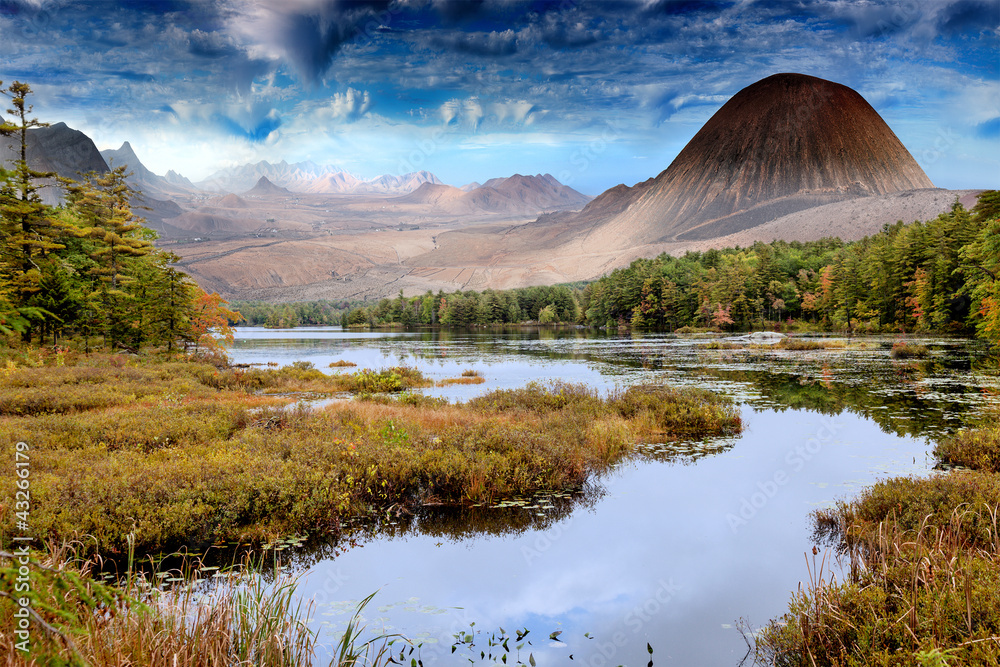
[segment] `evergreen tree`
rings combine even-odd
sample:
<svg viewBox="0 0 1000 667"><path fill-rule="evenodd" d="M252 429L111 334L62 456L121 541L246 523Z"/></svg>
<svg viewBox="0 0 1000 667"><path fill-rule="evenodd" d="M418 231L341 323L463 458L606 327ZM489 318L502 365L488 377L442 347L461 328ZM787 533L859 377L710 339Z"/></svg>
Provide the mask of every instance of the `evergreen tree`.
<svg viewBox="0 0 1000 667"><path fill-rule="evenodd" d="M46 270L56 270L53 264L48 261L52 252L64 247L60 240L65 233L64 226L51 208L43 202L39 192L38 180L54 177L52 173L37 171L29 167L27 160L27 130L48 126L31 117L32 107L25 101L31 90L27 84L15 82L6 89L0 88L0 93L10 98L12 106L5 111L14 116L14 122L4 120L0 125L0 137L15 137L19 148L19 158L14 161L13 168L0 178L0 276L8 287L8 294L14 308L28 306L38 290ZM40 325L43 318L34 310L20 312L31 325ZM23 327L23 339L30 341L33 326Z"/></svg>

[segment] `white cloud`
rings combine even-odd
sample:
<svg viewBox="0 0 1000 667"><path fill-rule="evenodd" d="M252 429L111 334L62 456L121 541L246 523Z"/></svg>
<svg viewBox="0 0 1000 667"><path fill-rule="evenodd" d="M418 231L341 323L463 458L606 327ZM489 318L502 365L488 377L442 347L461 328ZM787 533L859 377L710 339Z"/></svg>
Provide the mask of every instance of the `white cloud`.
<svg viewBox="0 0 1000 667"><path fill-rule="evenodd" d="M525 100L496 102L483 102L477 97L471 97L465 100L454 99L444 102L438 110L444 125L461 125L473 130L478 130L487 118L499 124L531 125L536 118L545 115L545 111L540 109L534 104Z"/></svg>
<svg viewBox="0 0 1000 667"><path fill-rule="evenodd" d="M373 106L373 102L368 91L360 91L349 87L344 93L335 93L328 104L316 114L317 119L329 122L344 121L348 122L356 120L368 113Z"/></svg>

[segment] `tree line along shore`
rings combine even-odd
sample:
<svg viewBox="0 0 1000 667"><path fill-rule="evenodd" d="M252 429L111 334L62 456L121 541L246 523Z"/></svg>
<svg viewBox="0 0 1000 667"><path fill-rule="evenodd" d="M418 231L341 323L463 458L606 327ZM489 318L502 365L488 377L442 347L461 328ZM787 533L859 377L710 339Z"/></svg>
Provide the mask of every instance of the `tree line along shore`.
<svg viewBox="0 0 1000 667"><path fill-rule="evenodd" d="M748 248L727 248L642 259L589 283L496 290L443 292L383 299L375 303L319 302L287 303L235 302L248 324L276 327L307 325L339 325L353 327L433 325L466 327L502 324L576 324L611 329L675 331L739 331L769 329L788 331L833 330L861 333L898 333L913 332L972 335L996 342L1000 337L1000 192L985 191L970 211L959 204L931 221L889 224L880 233L849 243L833 238L807 242L759 242Z"/></svg>

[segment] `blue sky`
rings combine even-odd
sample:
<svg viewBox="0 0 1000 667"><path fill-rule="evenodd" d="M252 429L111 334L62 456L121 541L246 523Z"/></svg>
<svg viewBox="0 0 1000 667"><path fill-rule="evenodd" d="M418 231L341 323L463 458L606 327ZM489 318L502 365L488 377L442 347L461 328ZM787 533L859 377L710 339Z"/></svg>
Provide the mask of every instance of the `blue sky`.
<svg viewBox="0 0 1000 667"><path fill-rule="evenodd" d="M771 0L182 0L138 1L0 0L0 81L27 81L34 89L35 114L44 122L62 121L89 134L102 149L130 141L144 163L159 174L173 168L196 181L225 166L260 160L310 161L338 166L362 177L426 169L455 185L516 173L549 173L590 195L619 183L632 184L660 173L698 129L728 98L750 83L777 72L801 72L843 83L860 92L890 125L938 187L1000 187L1000 0Z"/></svg>

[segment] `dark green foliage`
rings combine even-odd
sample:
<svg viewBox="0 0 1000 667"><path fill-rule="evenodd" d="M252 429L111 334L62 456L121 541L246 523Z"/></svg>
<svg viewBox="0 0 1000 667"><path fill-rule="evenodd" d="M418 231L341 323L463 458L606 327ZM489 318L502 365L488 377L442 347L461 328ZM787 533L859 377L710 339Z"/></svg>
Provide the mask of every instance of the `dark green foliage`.
<svg viewBox="0 0 1000 667"><path fill-rule="evenodd" d="M350 301L323 301L276 303L271 303L256 301L233 301L230 307L241 314L245 323L251 326L263 326L271 328L288 328L298 326L328 326L341 324L342 316L361 303Z"/></svg>
<svg viewBox="0 0 1000 667"><path fill-rule="evenodd" d="M731 248L638 260L585 287L581 299L585 322L596 327L608 325L675 330L686 326L742 330L813 323L820 327L866 331L929 331L954 333L970 331L997 308L986 286L970 297L972 286L991 279L994 260L984 259L990 252L965 250L974 246L986 248L990 242L982 235L997 212L996 196L987 192L971 213L956 202L951 210L930 221L888 225L880 233L846 245L836 238L810 242L756 243L747 249Z"/></svg>

